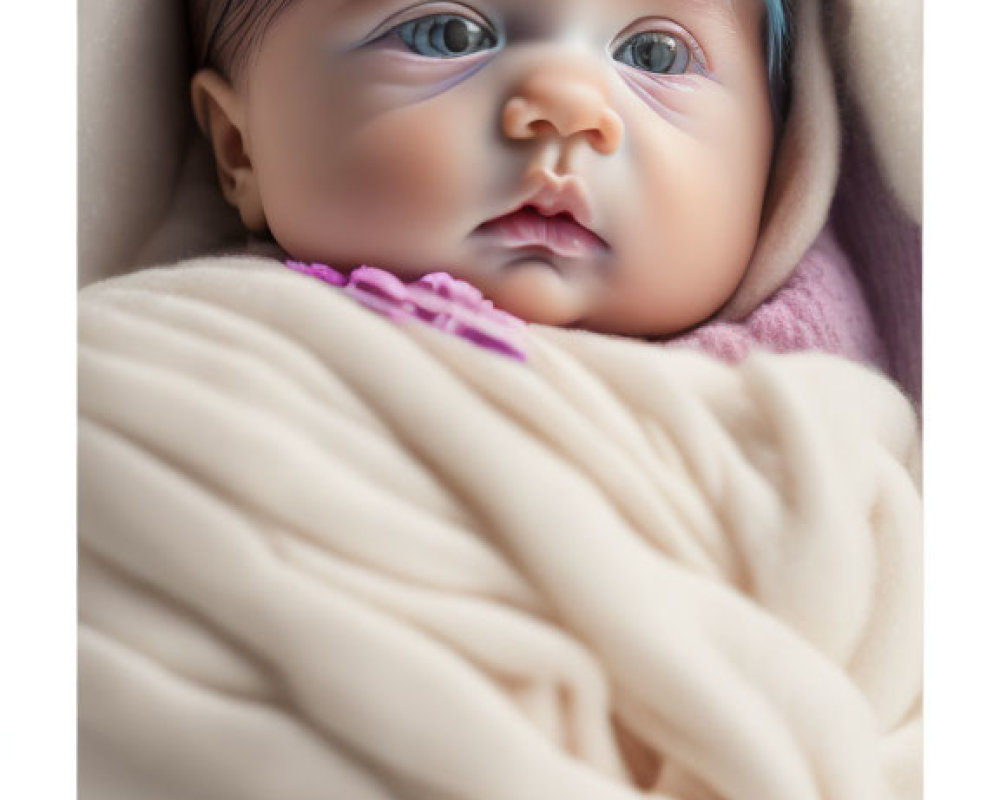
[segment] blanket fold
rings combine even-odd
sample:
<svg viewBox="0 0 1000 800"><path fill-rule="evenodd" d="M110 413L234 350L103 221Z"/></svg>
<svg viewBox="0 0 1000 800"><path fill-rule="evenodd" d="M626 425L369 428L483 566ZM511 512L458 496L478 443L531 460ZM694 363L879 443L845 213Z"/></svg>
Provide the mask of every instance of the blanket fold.
<svg viewBox="0 0 1000 800"><path fill-rule="evenodd" d="M418 324L394 325L334 290L264 259L217 258L96 283L80 294L81 746L104 754L104 767L81 774L81 797L133 797L136 784L151 798L594 798L660 796L677 800L876 800L918 797L921 665L918 423L905 397L874 371L823 354L754 355L732 368L699 354L577 331L532 327L525 365Z"/></svg>

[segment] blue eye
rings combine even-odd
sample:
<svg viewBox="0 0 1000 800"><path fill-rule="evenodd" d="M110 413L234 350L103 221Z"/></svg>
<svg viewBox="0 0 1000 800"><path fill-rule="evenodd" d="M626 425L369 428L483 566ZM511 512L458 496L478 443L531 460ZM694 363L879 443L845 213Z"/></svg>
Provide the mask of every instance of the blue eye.
<svg viewBox="0 0 1000 800"><path fill-rule="evenodd" d="M631 67L655 74L681 74L686 71L691 59L690 49L680 38L665 32L654 32L650 31L636 34L624 42L614 53L613 58Z"/></svg>
<svg viewBox="0 0 1000 800"><path fill-rule="evenodd" d="M435 58L456 58L496 47L497 37L492 31L480 24L464 17L452 14L434 14L405 23L397 29L402 40L414 52L423 56Z"/></svg>

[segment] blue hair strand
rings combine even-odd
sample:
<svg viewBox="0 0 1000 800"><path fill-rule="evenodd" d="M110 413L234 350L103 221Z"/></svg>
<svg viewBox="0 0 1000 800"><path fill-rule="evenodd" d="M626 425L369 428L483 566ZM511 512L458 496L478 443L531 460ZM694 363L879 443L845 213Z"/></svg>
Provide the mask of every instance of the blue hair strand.
<svg viewBox="0 0 1000 800"><path fill-rule="evenodd" d="M788 20L784 5L784 0L765 0L767 20L766 42L769 76L772 84L782 78L781 74L784 57L784 49L788 34Z"/></svg>

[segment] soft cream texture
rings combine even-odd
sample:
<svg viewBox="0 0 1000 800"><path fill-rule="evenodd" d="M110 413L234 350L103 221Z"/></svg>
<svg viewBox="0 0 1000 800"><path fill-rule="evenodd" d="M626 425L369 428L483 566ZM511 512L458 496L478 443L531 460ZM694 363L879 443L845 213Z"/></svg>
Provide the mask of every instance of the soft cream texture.
<svg viewBox="0 0 1000 800"><path fill-rule="evenodd" d="M457 798L639 798L639 779L674 800L883 800L919 797L921 698L921 568L918 428L908 402L885 380L861 367L824 355L754 356L735 369L696 354L576 331L534 327L526 366L420 325L396 326L319 283L260 259L213 259L93 285L81 295L80 646L81 797L90 799Z"/></svg>

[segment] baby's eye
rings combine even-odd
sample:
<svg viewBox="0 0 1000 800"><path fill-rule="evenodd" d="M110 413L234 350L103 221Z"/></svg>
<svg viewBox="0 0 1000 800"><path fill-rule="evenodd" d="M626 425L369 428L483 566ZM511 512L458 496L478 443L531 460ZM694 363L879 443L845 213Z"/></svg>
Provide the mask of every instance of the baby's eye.
<svg viewBox="0 0 1000 800"><path fill-rule="evenodd" d="M400 36L406 45L414 52L424 56L435 58L456 58L496 47L497 38L493 32L479 23L464 17L452 14L434 14L406 22L397 28Z"/></svg>
<svg viewBox="0 0 1000 800"><path fill-rule="evenodd" d="M686 71L691 59L691 51L682 39L667 32L646 31L632 36L617 48L613 55L615 59L631 67L657 74L681 74Z"/></svg>

